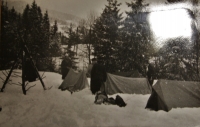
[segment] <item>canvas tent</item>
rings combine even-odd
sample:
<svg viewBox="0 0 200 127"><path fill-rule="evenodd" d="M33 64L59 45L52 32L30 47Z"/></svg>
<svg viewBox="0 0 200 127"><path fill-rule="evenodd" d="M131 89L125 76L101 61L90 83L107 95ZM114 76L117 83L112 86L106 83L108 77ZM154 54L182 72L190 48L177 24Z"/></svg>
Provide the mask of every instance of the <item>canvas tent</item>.
<svg viewBox="0 0 200 127"><path fill-rule="evenodd" d="M160 110L169 111L173 108L178 108L178 107L182 108L185 107L200 107L200 82L184 81L166 80L165 80L161 79L163 80L159 80L153 86L152 93L147 103L146 108L149 109L157 111Z"/></svg>
<svg viewBox="0 0 200 127"><path fill-rule="evenodd" d="M107 74L107 80L105 84L105 89L106 93L110 95L118 93L122 93L135 94L150 94L151 92L151 87L150 87L146 78L138 78L126 77L115 75L108 73Z"/></svg>
<svg viewBox="0 0 200 127"><path fill-rule="evenodd" d="M84 71L78 72L76 72L72 69L70 69L67 75L59 87L59 89L64 90L70 90L68 91L73 92L81 90L87 87L89 87L89 84L87 79L86 74Z"/></svg>

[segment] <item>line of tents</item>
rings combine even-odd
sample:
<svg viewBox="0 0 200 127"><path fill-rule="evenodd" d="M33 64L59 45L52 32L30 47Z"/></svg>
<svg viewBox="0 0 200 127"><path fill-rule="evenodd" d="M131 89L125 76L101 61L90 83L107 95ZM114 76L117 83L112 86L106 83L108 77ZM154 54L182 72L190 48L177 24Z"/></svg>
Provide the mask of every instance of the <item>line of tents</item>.
<svg viewBox="0 0 200 127"><path fill-rule="evenodd" d="M156 81L153 85L154 86L150 86L147 80L147 78L142 77L138 78L121 76L120 75L107 73L107 80L105 84L105 90L108 95L111 95L119 93L132 94L151 94L148 100L145 108L148 109L156 111L160 110L169 111L173 108L196 107L200 107L200 82L188 81L182 81L168 80L160 79ZM68 90L72 93L73 92L79 91L90 86L89 85L86 75L87 74L83 71L79 72L75 72L72 68L70 70L66 77L63 81L61 85L60 84L59 89L64 90Z"/></svg>

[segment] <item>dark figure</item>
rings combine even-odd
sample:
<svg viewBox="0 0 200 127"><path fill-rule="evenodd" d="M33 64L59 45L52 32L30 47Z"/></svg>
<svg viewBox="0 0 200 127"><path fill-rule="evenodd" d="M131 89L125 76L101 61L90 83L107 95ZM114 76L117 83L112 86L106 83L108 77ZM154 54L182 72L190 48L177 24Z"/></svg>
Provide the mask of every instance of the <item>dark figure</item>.
<svg viewBox="0 0 200 127"><path fill-rule="evenodd" d="M153 65L151 64L148 65L147 76L150 86L151 85L152 87L153 83L153 82L155 78L155 69Z"/></svg>
<svg viewBox="0 0 200 127"><path fill-rule="evenodd" d="M92 94L94 94L99 91L100 91L101 88L104 87L104 90L102 92L106 91L105 90L104 82L106 81L107 76L106 71L103 65L101 65L97 63L95 63L92 68L91 73L91 80L90 87Z"/></svg>
<svg viewBox="0 0 200 127"><path fill-rule="evenodd" d="M91 78L91 71L94 64L98 62L97 61L95 57L94 59L93 57L92 62L93 63L89 64L86 75L88 75L86 76Z"/></svg>
<svg viewBox="0 0 200 127"><path fill-rule="evenodd" d="M68 61L64 58L61 64L61 67L62 79L66 79L65 78L67 75L69 71L68 65Z"/></svg>
<svg viewBox="0 0 200 127"><path fill-rule="evenodd" d="M24 69L25 73L25 80L31 82L36 81L36 77L37 78L39 77L37 76L35 68L32 66L35 66L31 64L31 60L30 59L26 59L25 64L25 71Z"/></svg>

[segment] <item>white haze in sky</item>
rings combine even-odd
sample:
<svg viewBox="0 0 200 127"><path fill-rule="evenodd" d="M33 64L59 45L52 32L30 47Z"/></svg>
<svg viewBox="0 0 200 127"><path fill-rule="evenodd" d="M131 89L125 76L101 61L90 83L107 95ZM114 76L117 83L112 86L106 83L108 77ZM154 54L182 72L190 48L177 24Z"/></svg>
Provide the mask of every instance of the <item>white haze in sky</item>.
<svg viewBox="0 0 200 127"><path fill-rule="evenodd" d="M186 38L190 40L191 40L192 35L193 31L192 30L192 26L191 26L194 21L195 20L191 18L186 9L192 9L192 8L191 4L187 3L183 3L179 4L175 4L163 6L158 6L154 8L152 8L148 17L149 22L150 24L150 28L153 36L153 41L157 49L161 48L164 45L166 41L170 39L181 38Z"/></svg>
<svg viewBox="0 0 200 127"><path fill-rule="evenodd" d="M172 38L183 37L190 38L192 33L191 24L192 20L187 13L186 10L182 9L178 9L174 10L170 10L164 11L152 12L149 17L150 22L152 31L154 32L155 39L157 38L161 38L165 40L166 39Z"/></svg>

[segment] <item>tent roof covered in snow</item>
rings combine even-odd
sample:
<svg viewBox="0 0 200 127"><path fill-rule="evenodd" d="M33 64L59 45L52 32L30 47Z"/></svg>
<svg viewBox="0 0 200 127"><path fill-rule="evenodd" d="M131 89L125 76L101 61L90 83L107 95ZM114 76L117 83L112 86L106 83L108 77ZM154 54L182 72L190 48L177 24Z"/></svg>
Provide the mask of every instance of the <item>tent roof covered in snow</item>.
<svg viewBox="0 0 200 127"><path fill-rule="evenodd" d="M153 86L152 93L147 103L146 108L157 111L160 110L168 111L172 109L172 108L176 108L181 107L179 108L188 107L200 107L200 82L184 81L166 80L165 80L161 79L163 80L159 80Z"/></svg>
<svg viewBox="0 0 200 127"><path fill-rule="evenodd" d="M86 74L84 71L78 72L76 72L72 69L70 69L67 75L59 87L59 89L64 90L70 90L68 91L73 92L81 90L87 87L89 87L89 84L87 79Z"/></svg>
<svg viewBox="0 0 200 127"><path fill-rule="evenodd" d="M151 92L151 91L150 87L146 78L138 78L126 77L115 75L108 73L107 74L107 80L105 84L105 89L106 93L111 95L113 94L120 93L137 94L150 94Z"/></svg>

